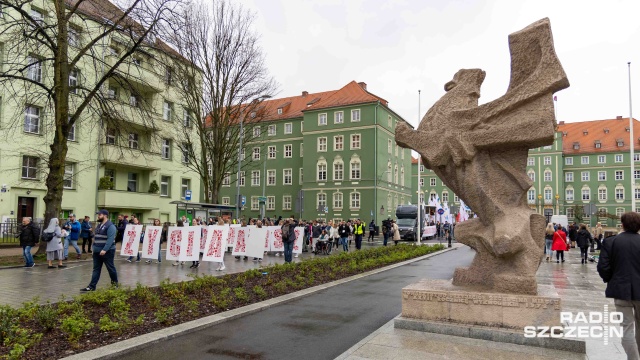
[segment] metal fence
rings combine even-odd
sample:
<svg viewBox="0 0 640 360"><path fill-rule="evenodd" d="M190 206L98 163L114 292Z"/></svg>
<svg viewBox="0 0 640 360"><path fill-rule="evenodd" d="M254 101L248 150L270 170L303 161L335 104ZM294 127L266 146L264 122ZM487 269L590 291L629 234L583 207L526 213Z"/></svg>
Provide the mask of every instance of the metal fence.
<svg viewBox="0 0 640 360"><path fill-rule="evenodd" d="M4 222L0 222L0 244L18 244L20 240L16 237L20 230L21 223L17 223L17 219L8 219ZM36 222L40 230L41 234L43 229L42 222Z"/></svg>

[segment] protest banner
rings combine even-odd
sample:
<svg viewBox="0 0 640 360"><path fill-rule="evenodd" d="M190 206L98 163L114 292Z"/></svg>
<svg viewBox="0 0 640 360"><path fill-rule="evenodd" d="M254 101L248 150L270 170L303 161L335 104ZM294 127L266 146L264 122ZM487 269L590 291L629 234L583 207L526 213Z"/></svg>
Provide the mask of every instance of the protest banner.
<svg viewBox="0 0 640 360"><path fill-rule="evenodd" d="M137 256L139 249L139 245L142 234L143 225L136 225L130 224L125 227L123 241L120 254L122 256Z"/></svg>
<svg viewBox="0 0 640 360"><path fill-rule="evenodd" d="M259 228L255 227L250 229L246 243L245 256L251 257L258 258L262 259L264 255L264 242L267 235L267 228L265 227Z"/></svg>
<svg viewBox="0 0 640 360"><path fill-rule="evenodd" d="M181 249L182 237L182 231L183 227L168 227L167 242L166 260L173 260L178 261Z"/></svg>
<svg viewBox="0 0 640 360"><path fill-rule="evenodd" d="M246 242L248 235L250 229L246 227L240 227L236 229L237 233L232 253L233 256L242 256L246 255Z"/></svg>
<svg viewBox="0 0 640 360"><path fill-rule="evenodd" d="M226 243L230 229L229 225L213 225L207 227L207 236L205 246L205 250L203 256L202 261L207 261L222 262L227 245Z"/></svg>
<svg viewBox="0 0 640 360"><path fill-rule="evenodd" d="M294 243L293 252L291 253L297 254L301 254L302 252L304 237L304 227L296 227L295 229L296 239Z"/></svg>
<svg viewBox="0 0 640 360"><path fill-rule="evenodd" d="M147 259L157 259L160 249L162 229L162 226L147 226L144 235L143 246L142 250L141 257Z"/></svg>
<svg viewBox="0 0 640 360"><path fill-rule="evenodd" d="M182 242L180 251L179 256L179 261L199 261L199 248L201 236L202 228L199 226L189 226L182 228Z"/></svg>

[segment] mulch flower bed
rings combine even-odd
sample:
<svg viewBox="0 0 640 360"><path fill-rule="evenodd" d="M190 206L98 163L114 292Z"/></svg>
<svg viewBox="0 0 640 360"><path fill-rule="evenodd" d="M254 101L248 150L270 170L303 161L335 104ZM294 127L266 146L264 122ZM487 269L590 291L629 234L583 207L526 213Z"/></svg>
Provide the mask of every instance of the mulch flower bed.
<svg viewBox="0 0 640 360"><path fill-rule="evenodd" d="M209 275L195 276L190 282L170 283L167 279L157 287L147 287L139 284L136 288L112 288L79 295L70 301L64 301L54 304L39 305L37 300L26 303L19 310L8 306L0 306L0 358L17 359L56 359L93 349L167 327L279 296L434 252L443 249L443 245L425 246L400 245L346 253L323 258L317 258L296 263L269 266L240 273L217 277Z"/></svg>

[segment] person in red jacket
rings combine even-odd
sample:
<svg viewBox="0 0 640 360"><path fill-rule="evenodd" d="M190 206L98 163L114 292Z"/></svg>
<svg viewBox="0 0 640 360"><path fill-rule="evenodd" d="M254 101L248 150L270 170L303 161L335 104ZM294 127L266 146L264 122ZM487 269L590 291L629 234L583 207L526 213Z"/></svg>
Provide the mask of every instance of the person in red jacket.
<svg viewBox="0 0 640 360"><path fill-rule="evenodd" d="M557 263L560 263L560 259L562 259L562 262L565 262L564 256L564 252L567 248L567 239L566 235L562 230L558 229L553 236L553 241L551 250L556 252Z"/></svg>

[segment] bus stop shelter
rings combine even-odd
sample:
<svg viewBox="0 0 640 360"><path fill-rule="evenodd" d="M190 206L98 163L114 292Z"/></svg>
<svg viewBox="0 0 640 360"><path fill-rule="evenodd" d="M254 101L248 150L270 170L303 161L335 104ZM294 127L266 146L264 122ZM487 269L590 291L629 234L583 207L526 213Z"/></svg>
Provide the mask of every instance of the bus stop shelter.
<svg viewBox="0 0 640 360"><path fill-rule="evenodd" d="M236 206L204 203L199 203L187 201L172 201L170 204L176 205L176 223L184 215L190 223L195 218L201 217L201 218L206 220L210 217L221 217L224 219L231 219Z"/></svg>

